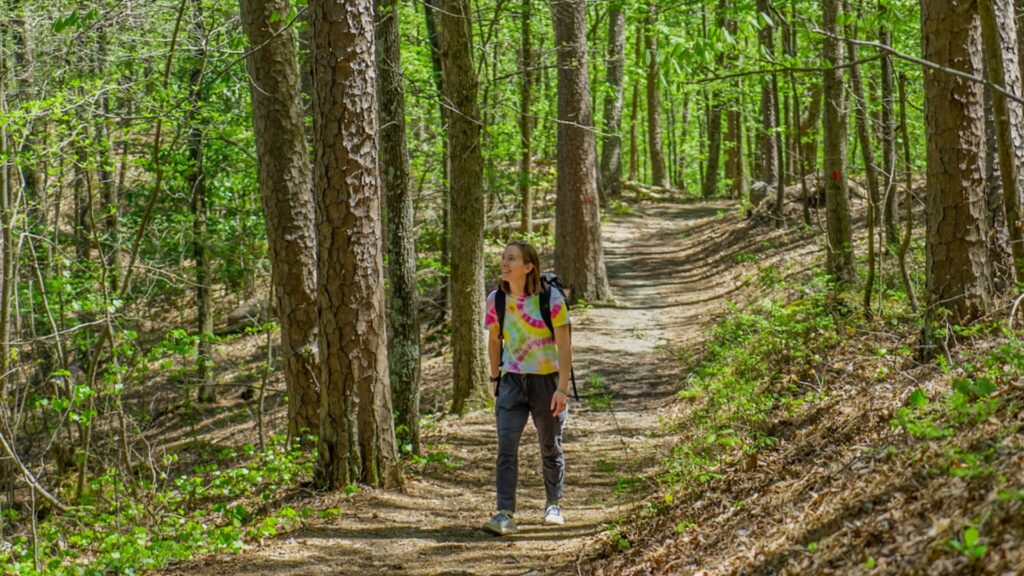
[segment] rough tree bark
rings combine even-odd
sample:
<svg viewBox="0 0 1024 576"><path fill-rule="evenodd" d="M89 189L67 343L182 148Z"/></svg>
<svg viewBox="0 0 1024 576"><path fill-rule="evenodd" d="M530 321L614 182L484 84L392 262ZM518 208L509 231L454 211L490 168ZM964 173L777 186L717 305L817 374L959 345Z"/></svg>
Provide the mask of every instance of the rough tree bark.
<svg viewBox="0 0 1024 576"><path fill-rule="evenodd" d="M281 355L288 396L288 433L291 438L301 434L316 434L319 430L319 393L317 382L320 371L318 355L316 284L317 269L311 170L306 142L294 31L284 25L291 7L290 0L240 0L241 23L251 46L263 46L247 55L246 66L249 75L261 197L267 230L277 317L280 325Z"/></svg>
<svg viewBox="0 0 1024 576"><path fill-rule="evenodd" d="M929 311L941 308L949 311L954 322L963 323L980 317L990 309L994 297L987 243L987 218L985 202L983 88L977 83L930 68L925 70L925 121L929 136L927 140L927 199L926 270ZM922 4L923 58L940 65L977 76L982 73L982 51L978 13L976 0L924 0Z"/></svg>
<svg viewBox="0 0 1024 576"><path fill-rule="evenodd" d="M316 0L309 5L313 49L314 191L317 218L319 340L321 353L319 462L315 473L318 486L336 489L358 480L374 486L396 486L401 480L392 415L387 355L379 185L377 161L378 137L372 0L352 0L343 3Z"/></svg>
<svg viewBox="0 0 1024 576"><path fill-rule="evenodd" d="M405 102L399 35L399 8L397 0L376 0L376 56L378 73L380 142L380 173L387 218L385 223L388 263L387 304L389 373L399 439L410 444L413 453L419 454L420 345L414 221L413 196L409 187L409 162L406 139Z"/></svg>
<svg viewBox="0 0 1024 576"><path fill-rule="evenodd" d="M440 40L443 89L442 95L448 106L448 135L450 166L451 224L451 324L454 373L452 411L461 414L472 405L483 401L485 394L485 357L483 331L479 327L484 314L483 247L484 204L482 186L483 168L480 144L481 130L477 96L478 84L472 59L470 4L468 0L443 0L438 3L440 16Z"/></svg>
<svg viewBox="0 0 1024 576"><path fill-rule="evenodd" d="M584 0L555 0L550 3L553 19L557 52L558 85L557 178L555 266L574 299L583 298L591 302L608 300L611 296L604 259L595 172L595 141L590 112Z"/></svg>

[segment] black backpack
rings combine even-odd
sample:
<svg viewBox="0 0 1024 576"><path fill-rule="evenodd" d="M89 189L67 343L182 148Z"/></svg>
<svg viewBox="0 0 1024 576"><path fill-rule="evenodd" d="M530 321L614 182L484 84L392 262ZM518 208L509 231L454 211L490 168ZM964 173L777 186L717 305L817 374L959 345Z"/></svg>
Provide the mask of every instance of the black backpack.
<svg viewBox="0 0 1024 576"><path fill-rule="evenodd" d="M554 329L551 314L550 303L552 290L558 290L562 297L566 307L569 311L569 300L564 287L556 274L549 272L541 273L541 280L540 307L543 320L554 338ZM501 289L500 282L495 297L495 304L497 315L498 335L503 350L503 324L506 306L506 294ZM579 400L573 367L569 367L574 399Z"/></svg>

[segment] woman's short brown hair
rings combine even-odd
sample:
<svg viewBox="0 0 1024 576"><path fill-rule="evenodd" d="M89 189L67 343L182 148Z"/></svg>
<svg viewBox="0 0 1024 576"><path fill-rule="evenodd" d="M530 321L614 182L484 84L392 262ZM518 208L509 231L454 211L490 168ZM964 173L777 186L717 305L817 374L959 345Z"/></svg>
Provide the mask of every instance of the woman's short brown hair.
<svg viewBox="0 0 1024 576"><path fill-rule="evenodd" d="M525 295L539 294L542 290L540 278L540 260L537 250L530 244L523 240L517 240L509 243L506 247L517 247L520 251L525 264L533 264L533 269L527 275L524 289ZM507 281L500 280L500 288L506 294L510 293L510 287Z"/></svg>

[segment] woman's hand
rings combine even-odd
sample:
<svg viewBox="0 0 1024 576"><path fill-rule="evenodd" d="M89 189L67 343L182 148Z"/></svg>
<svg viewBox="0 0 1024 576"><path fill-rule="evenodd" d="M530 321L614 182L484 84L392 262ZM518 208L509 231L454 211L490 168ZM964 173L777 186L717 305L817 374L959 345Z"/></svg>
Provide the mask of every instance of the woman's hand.
<svg viewBox="0 0 1024 576"><path fill-rule="evenodd" d="M568 397L566 392L564 392L560 389L556 389L553 395L550 407L554 417L558 417L566 408L568 403Z"/></svg>

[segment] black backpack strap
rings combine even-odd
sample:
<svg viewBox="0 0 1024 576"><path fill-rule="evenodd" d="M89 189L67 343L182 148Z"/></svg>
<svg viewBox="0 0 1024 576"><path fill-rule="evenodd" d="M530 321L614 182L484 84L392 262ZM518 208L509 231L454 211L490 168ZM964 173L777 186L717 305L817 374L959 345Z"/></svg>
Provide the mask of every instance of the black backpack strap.
<svg viewBox="0 0 1024 576"><path fill-rule="evenodd" d="M540 295L540 304L542 319L554 338L554 330L550 306L551 292L554 288L560 290L564 303L566 300L565 293L542 277L542 291ZM573 390L574 400L579 400L574 373L574 369L570 366L570 373ZM570 334L571 332L571 324L570 326Z"/></svg>
<svg viewBox="0 0 1024 576"><path fill-rule="evenodd" d="M506 307L506 294L499 287L495 295L495 307L497 316L498 336L500 346L499 349L499 380L495 386L495 397L497 397L500 384L501 366L503 354L503 325Z"/></svg>

